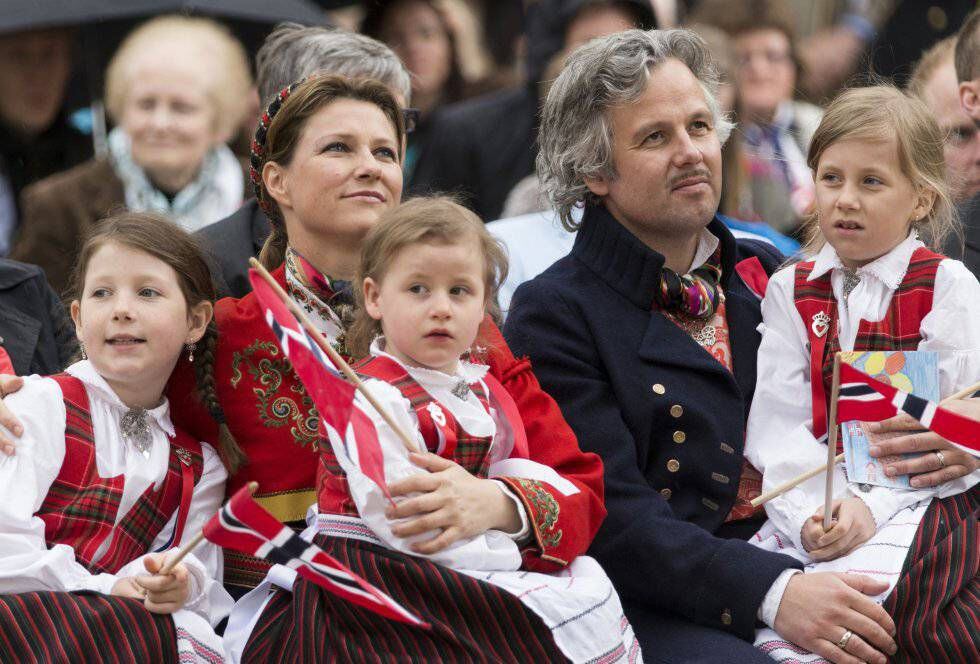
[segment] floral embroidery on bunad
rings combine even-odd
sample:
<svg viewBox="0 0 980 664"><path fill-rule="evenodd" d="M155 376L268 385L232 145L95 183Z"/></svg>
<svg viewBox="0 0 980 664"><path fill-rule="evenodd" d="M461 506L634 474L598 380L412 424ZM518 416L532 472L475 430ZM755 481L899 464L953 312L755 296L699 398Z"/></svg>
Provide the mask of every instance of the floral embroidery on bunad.
<svg viewBox="0 0 980 664"><path fill-rule="evenodd" d="M708 320L700 320L680 314L669 312L664 312L669 319L686 332L691 338L720 363L731 371L733 366L726 312L724 293L719 291L720 302L714 314Z"/></svg>
<svg viewBox="0 0 980 664"><path fill-rule="evenodd" d="M313 266L290 247L285 256L285 276L288 295L302 308L316 328L325 335L335 350L345 358L350 356L346 343L346 330L354 319L354 304L351 296L349 283L333 280L316 270Z"/></svg>
<svg viewBox="0 0 980 664"><path fill-rule="evenodd" d="M545 489L540 481L521 478L512 478L513 482L519 486L532 512L532 518L541 545L543 549L557 547L561 540L563 535L562 529L556 529L560 511L560 506L553 496Z"/></svg>
<svg viewBox="0 0 980 664"><path fill-rule="evenodd" d="M669 315L670 319L685 331L713 357L730 371L733 369L733 364L724 298L723 297L714 315L708 321L700 321L682 316ZM726 521L748 518L765 508L761 507L753 508L750 501L761 495L762 481L762 474L743 457L743 465L738 487L736 499L731 511L726 518Z"/></svg>
<svg viewBox="0 0 980 664"><path fill-rule="evenodd" d="M236 351L233 355L231 386L236 389L247 374L251 379L250 384L256 399L256 408L264 426L272 428L288 427L294 442L303 447L314 445L318 438L318 412L296 376L288 359L280 355L280 349L275 342L257 340L242 351ZM288 392L280 392L280 387L288 375L293 379Z"/></svg>

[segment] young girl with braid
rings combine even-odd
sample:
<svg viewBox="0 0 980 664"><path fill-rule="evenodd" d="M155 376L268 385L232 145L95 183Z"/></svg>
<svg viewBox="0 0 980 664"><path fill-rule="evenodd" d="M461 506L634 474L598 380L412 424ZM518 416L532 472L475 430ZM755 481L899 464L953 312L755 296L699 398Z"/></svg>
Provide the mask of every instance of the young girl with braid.
<svg viewBox="0 0 980 664"><path fill-rule="evenodd" d="M954 222L946 185L942 133L925 105L889 85L847 90L829 105L812 140L808 160L815 177L816 207L805 259L774 274L762 302L762 339L758 354L758 382L748 422L746 457L762 472L768 489L826 462L826 439L833 360L836 351L937 351L940 394L946 397L980 379L980 285L963 264L930 250L918 236L938 247ZM960 660L956 653L978 652L980 635L977 630L980 552L978 471L931 488L921 488L914 477L910 490L850 483L837 465L832 527L825 532L822 523L826 475L818 476L765 504L769 520L755 542L801 559L810 571L858 571L890 584L880 597L896 622L900 656L916 661ZM838 662L850 657L878 661L859 635L860 623L840 629L839 641L824 641L818 654ZM936 464L924 470L937 470L944 462L942 450L930 455Z"/></svg>
<svg viewBox="0 0 980 664"><path fill-rule="evenodd" d="M127 213L106 219L83 245L75 274L71 313L82 348L82 359L55 376L28 376L23 387L5 401L26 427L14 456L0 456L0 661L143 661L221 662L224 658L222 643L211 628L231 610L231 599L220 584L220 549L205 542L167 574L158 574L173 549L192 538L223 500L226 472L216 451L173 426L164 389L181 354L193 357L196 346L215 333L211 322L215 292L207 264L190 236L168 220L151 214Z"/></svg>

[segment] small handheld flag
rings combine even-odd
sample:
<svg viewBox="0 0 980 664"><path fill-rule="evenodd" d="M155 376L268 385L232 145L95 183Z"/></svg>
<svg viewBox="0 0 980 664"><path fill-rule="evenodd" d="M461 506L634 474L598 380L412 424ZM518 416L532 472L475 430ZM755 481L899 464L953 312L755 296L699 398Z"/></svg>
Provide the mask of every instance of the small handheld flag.
<svg viewBox="0 0 980 664"><path fill-rule="evenodd" d="M317 342L289 310L279 295L255 269L250 269L249 276L254 294L265 311L265 317L278 342L316 406L324 426L335 433L348 450L348 456L356 461L366 476L376 483L390 501L390 496L385 479L383 456L376 429L370 417L362 411L354 400L356 386L342 377L334 364Z"/></svg>
<svg viewBox="0 0 980 664"><path fill-rule="evenodd" d="M841 363L841 382L838 400L838 416L841 421L856 420L874 422L884 420L903 412L917 420L926 428L938 434L960 448L976 456L980 456L980 422L953 412L933 402L916 396L880 381L846 363Z"/></svg>
<svg viewBox="0 0 980 664"><path fill-rule="evenodd" d="M254 501L247 487L243 487L203 526L203 536L212 543L294 569L301 576L351 602L387 618L428 629L430 625L362 578L314 544L307 542Z"/></svg>

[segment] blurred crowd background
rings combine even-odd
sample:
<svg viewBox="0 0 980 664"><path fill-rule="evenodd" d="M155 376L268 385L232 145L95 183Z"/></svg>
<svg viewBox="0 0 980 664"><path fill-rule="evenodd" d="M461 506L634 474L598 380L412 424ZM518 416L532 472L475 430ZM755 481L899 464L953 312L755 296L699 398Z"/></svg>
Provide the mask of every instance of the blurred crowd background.
<svg viewBox="0 0 980 664"><path fill-rule="evenodd" d="M724 103L738 125L725 148L721 212L748 221L764 222L783 235L794 237L813 200L813 183L805 162L808 142L821 117L821 107L843 86L888 79L922 97L947 133L946 165L958 200L969 201L980 189L980 146L975 125L959 105L951 39L977 1L819 0L338 0L201 0L194 2L79 0L4 0L0 21L0 255L42 265L56 290L63 291L70 266L64 259L87 226L117 207L165 212L194 231L230 215L250 196L247 180L248 150L261 108L276 91L259 91L255 86L256 55L265 37L282 21L361 32L390 46L411 73L411 98L403 100L418 122L410 135L404 167L408 192L454 191L487 222L548 208L533 172L538 106L568 52L591 38L632 27L690 27L701 34L717 58L725 77Z"/></svg>

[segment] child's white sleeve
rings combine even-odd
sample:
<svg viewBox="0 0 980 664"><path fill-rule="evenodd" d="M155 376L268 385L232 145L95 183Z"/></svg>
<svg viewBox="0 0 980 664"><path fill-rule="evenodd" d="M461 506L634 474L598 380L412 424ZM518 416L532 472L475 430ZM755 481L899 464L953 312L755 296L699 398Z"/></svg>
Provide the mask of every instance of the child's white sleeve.
<svg viewBox="0 0 980 664"><path fill-rule="evenodd" d="M7 593L42 591L64 591L93 590L109 594L117 578L110 574L93 575L75 559L74 549L66 545L47 546L44 521L35 515L60 471L65 455L65 409L61 391L55 381L34 376L29 378L21 390L5 398L4 403L24 425L24 434L16 442L15 456L0 455L0 592ZM9 437L9 431L0 426L0 432Z"/></svg>

